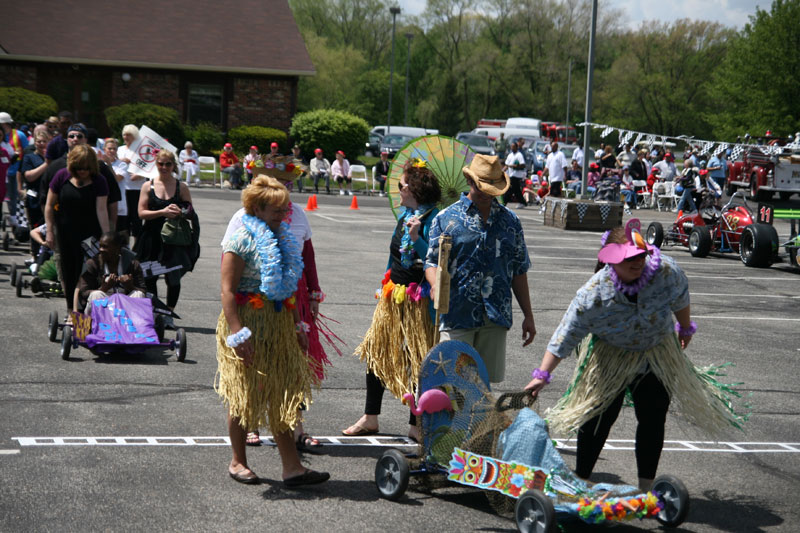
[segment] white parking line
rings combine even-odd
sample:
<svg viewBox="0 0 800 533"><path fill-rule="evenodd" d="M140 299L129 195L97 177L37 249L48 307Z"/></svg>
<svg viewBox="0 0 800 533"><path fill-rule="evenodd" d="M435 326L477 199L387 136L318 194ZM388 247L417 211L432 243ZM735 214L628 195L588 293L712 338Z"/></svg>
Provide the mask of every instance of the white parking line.
<svg viewBox="0 0 800 533"><path fill-rule="evenodd" d="M229 446L230 442L228 436L160 437L115 437L14 437L21 447L52 446L184 446ZM800 453L800 442L788 443L764 442L725 442L703 441L667 440L663 451L685 451L723 453ZM416 447L416 443L406 437L373 435L364 437L330 436L319 436L315 437L326 446L397 447ZM626 439L609 439L606 443L605 450L635 450L635 441ZM556 439L557 449L575 449L578 443L573 439ZM276 446L270 436L261 435L263 445ZM19 450L0 450L0 453L19 453Z"/></svg>
<svg viewBox="0 0 800 533"><path fill-rule="evenodd" d="M771 298L794 299L800 299L800 295L776 295L754 294L731 294L709 293L705 293L691 292L691 297L700 296L706 296L718 298L727 296L734 298Z"/></svg>
<svg viewBox="0 0 800 533"><path fill-rule="evenodd" d="M19 454L21 450L15 449L0 449L0 455L8 455Z"/></svg>
<svg viewBox="0 0 800 533"><path fill-rule="evenodd" d="M774 281L783 283L793 281L800 281L800 276L774 277L724 276L716 276L687 274L687 278L706 279L719 279L729 281ZM573 271L559 270L540 270L535 267L536 261L540 259L574 260L589 261L596 261L596 258L591 258L557 257L559 258L537 256L533 255L532 260L534 267L531 274L568 274L585 276L587 280L593 273L586 270Z"/></svg>

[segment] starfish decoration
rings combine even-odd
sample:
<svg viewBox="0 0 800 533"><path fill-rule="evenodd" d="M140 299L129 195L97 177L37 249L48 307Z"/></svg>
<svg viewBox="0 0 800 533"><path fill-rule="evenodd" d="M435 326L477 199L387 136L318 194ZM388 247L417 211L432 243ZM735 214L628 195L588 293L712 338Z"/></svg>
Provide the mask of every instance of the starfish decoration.
<svg viewBox="0 0 800 533"><path fill-rule="evenodd" d="M443 360L443 355L441 351L438 354L439 359L438 360L431 358L431 362L438 368L433 372L434 376L437 372L441 371L446 378L448 376L445 365L446 365L446 361Z"/></svg>

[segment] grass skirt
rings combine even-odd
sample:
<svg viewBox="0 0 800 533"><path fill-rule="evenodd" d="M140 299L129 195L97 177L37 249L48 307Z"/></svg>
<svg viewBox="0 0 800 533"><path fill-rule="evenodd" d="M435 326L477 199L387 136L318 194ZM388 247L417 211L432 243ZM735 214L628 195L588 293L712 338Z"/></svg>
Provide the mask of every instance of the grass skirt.
<svg viewBox="0 0 800 533"><path fill-rule="evenodd" d="M302 320L310 325L310 330L307 334L309 343L309 354L311 358L312 369L315 375L320 381L324 379L326 374L326 366L332 365L323 345L323 341L339 355L343 355L337 343L344 343L330 328L327 324L327 319L320 312L316 318L312 317L305 273L304 272L298 283L298 288L295 294L296 298L296 304Z"/></svg>
<svg viewBox="0 0 800 533"><path fill-rule="evenodd" d="M640 352L623 350L612 346L590 335L579 347L579 360L571 383L564 395L547 414L549 426L555 432L562 435L577 431L583 424L606 410L620 392L634 381L645 362L669 393L671 399L670 408L686 421L713 436L721 435L732 426L740 428L746 417L735 412L731 398L741 396L731 385L720 383L715 376L720 376L719 367L712 366L703 368L693 365L682 349L675 334L669 334L653 349Z"/></svg>
<svg viewBox="0 0 800 533"><path fill-rule="evenodd" d="M226 338L231 333L223 312L219 317L216 332L218 370L215 389L228 409L231 416L239 419L241 427L247 431L253 431L268 424L273 434L293 429L300 420L298 410L302 403L311 405L311 386L320 384L314 373L313 362L298 345L291 311L285 307L277 313L272 302L266 301L264 306L257 310L250 304L238 306L238 315L243 327L248 327L252 333L250 340L254 347L253 365L246 369L232 348L226 346Z"/></svg>
<svg viewBox="0 0 800 533"><path fill-rule="evenodd" d="M406 293L405 285L395 285L394 293L382 294L374 312L372 323L363 340L355 351L362 361L366 361L368 370L378 377L384 386L396 397L401 399L404 393L414 392L414 387L417 382L422 361L427 353L433 345L434 337L434 328L429 311L429 297L424 297L415 302L410 298L403 298L400 292Z"/></svg>

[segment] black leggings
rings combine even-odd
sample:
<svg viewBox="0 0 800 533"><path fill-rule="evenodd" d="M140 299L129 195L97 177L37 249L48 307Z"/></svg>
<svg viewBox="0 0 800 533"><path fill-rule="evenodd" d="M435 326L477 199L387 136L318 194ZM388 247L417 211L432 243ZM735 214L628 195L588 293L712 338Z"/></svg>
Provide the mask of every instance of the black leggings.
<svg viewBox="0 0 800 533"><path fill-rule="evenodd" d="M366 386L367 392L364 413L368 415L379 415L381 412L381 407L383 395L385 388L379 378L372 373L368 371L366 375ZM414 414L410 412L409 419L409 425L416 425L416 418Z"/></svg>
<svg viewBox="0 0 800 533"><path fill-rule="evenodd" d="M523 178L510 177L510 187L508 191L503 195L503 200L507 206L513 199L524 205L528 205L523 195L522 190Z"/></svg>
<svg viewBox="0 0 800 533"><path fill-rule="evenodd" d="M177 305L181 288L180 282L173 285L170 284L168 279L165 276L165 281L167 285L167 297L166 304L170 309L174 309ZM145 283L147 290L155 296L157 296L157 283L158 277L146 278Z"/></svg>
<svg viewBox="0 0 800 533"><path fill-rule="evenodd" d="M637 423L635 452L639 478L654 479L664 442L664 426L671 398L663 385L653 373L649 372L628 386L632 393ZM603 448L611 428L617 418L625 397L625 389L623 389L609 407L601 414L583 424L578 432L577 449L576 474L582 478L588 479Z"/></svg>
<svg viewBox="0 0 800 533"><path fill-rule="evenodd" d="M141 234L142 228L142 222L138 214L138 206L140 195L140 190L125 190L125 199L128 210L127 220L124 227L118 222L117 231L129 230L130 236L137 238Z"/></svg>

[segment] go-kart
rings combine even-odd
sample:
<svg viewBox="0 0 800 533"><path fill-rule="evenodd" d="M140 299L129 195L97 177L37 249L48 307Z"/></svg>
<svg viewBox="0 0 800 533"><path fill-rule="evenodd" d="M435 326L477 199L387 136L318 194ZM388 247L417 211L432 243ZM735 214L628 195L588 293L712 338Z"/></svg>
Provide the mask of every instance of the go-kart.
<svg viewBox="0 0 800 533"><path fill-rule="evenodd" d="M590 484L577 477L567 466L554 446L544 422L529 406L531 398L527 391L502 395L496 402L490 390L487 370L479 355L471 346L459 341L445 341L433 347L426 357L420 371L419 402L410 394L404 395L419 421L422 436L419 456L412 460L397 449L388 449L379 459L375 468L375 482L381 496L392 501L400 499L408 488L410 477L440 474L459 484L490 491L492 503L500 505L509 501L506 497L517 499L514 509L516 524L520 531L541 533L557 531L557 518L573 517L591 524L611 523L640 518L654 518L668 527L676 527L686 519L689 507L688 492L681 481L671 476L659 476L647 492L630 485ZM519 409L513 422L506 412Z"/></svg>
<svg viewBox="0 0 800 533"><path fill-rule="evenodd" d="M696 257L706 257L710 252L737 253L745 265L752 267L767 267L780 260L777 256L779 242L777 233L772 225L757 223L754 215L744 200L744 192L738 190L722 208L717 208L707 198L703 200L698 211L683 214L674 222L669 230L665 230L661 223L653 222L648 226L645 236L647 243L660 248L665 244L688 247L691 254Z"/></svg>
<svg viewBox="0 0 800 533"><path fill-rule="evenodd" d="M91 313L70 312L72 324L59 323L58 312L52 311L49 316L48 327L48 337L51 342L57 342L58 331L62 330L60 355L63 360L68 359L72 349L81 346L88 348L95 355L119 353L138 353L154 347L160 347L175 351L178 361L182 361L186 358L187 342L184 328L178 328L174 340L165 340L165 315L180 318L158 301L155 309L150 298L134 298L121 294L113 294L108 297L92 302Z"/></svg>

